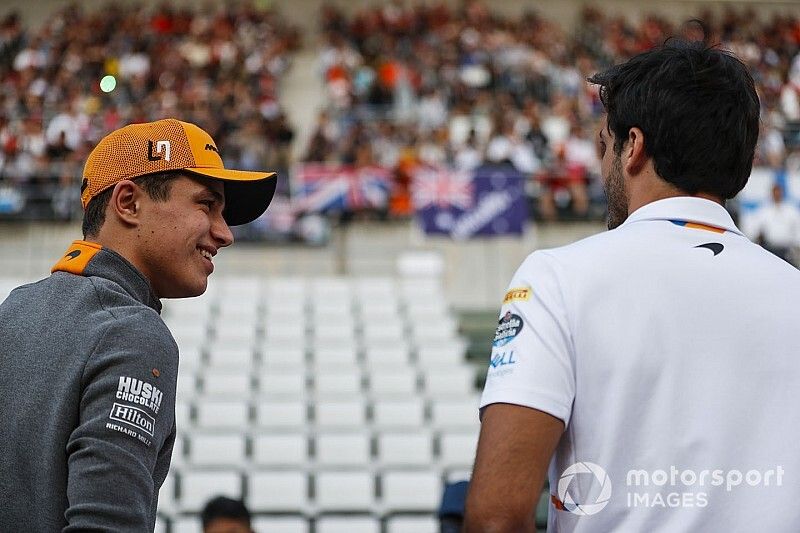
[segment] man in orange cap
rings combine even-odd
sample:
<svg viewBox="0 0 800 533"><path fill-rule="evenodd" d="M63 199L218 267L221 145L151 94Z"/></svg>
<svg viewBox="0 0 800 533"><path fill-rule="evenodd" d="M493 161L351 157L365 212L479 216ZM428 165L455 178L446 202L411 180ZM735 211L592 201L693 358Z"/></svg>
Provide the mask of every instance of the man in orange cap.
<svg viewBox="0 0 800 533"><path fill-rule="evenodd" d="M8 437L0 457L0 467L5 479L0 488L0 531L100 530L115 531L153 531L159 490L167 474L175 436L174 408L179 349L160 316L160 299L196 296L204 293L216 253L234 241L229 226L251 222L265 211L275 191L275 173L225 170L214 140L195 124L168 119L144 124L129 125L104 137L87 158L81 190L84 240L74 242L44 280L15 289L0 307L0 387L4 399L0 422Z"/></svg>

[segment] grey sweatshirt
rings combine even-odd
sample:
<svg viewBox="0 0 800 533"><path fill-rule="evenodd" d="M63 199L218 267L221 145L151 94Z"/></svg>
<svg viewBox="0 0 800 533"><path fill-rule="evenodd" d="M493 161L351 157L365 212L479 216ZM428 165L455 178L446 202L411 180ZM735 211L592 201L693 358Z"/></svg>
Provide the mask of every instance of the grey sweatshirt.
<svg viewBox="0 0 800 533"><path fill-rule="evenodd" d="M145 277L117 253L77 240L46 279L16 288L0 306L0 422L3 444L0 448L0 532L153 531L159 490L166 476L175 437L174 404L179 349L160 316L161 306Z"/></svg>

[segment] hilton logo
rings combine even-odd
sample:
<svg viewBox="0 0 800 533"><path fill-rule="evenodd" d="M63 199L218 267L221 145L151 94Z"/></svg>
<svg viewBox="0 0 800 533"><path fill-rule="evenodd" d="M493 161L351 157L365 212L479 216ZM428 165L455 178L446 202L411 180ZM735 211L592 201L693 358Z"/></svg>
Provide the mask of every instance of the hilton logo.
<svg viewBox="0 0 800 533"><path fill-rule="evenodd" d="M153 437L155 419L137 407L129 406L117 403L114 403L110 414L110 418L116 421L125 423L143 431Z"/></svg>

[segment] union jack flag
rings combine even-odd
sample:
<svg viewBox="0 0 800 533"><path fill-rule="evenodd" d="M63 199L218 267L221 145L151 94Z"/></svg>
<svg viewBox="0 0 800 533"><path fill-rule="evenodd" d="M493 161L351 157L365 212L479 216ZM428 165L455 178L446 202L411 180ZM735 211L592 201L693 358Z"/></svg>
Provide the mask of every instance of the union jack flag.
<svg viewBox="0 0 800 533"><path fill-rule="evenodd" d="M388 204L391 171L375 166L355 168L350 166L318 164L299 164L294 170L294 194L297 208L307 212L322 212L369 209L384 209Z"/></svg>
<svg viewBox="0 0 800 533"><path fill-rule="evenodd" d="M465 210L469 209L473 204L474 200L473 173L454 169L427 167L419 167L413 175L412 190L412 196L415 209L420 210L430 207L446 208L455 207Z"/></svg>

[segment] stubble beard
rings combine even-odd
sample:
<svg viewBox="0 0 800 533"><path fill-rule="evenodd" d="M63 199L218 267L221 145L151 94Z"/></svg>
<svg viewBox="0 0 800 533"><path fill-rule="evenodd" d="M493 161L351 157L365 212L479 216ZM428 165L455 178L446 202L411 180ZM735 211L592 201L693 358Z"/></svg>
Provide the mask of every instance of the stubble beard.
<svg viewBox="0 0 800 533"><path fill-rule="evenodd" d="M608 176L604 181L604 190L607 202L608 217L607 222L608 229L611 230L621 225L628 218L628 208L629 200L624 180L620 155L614 155L611 168Z"/></svg>

